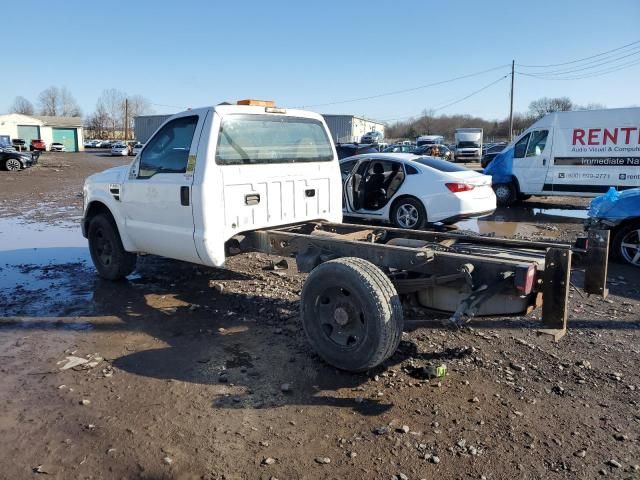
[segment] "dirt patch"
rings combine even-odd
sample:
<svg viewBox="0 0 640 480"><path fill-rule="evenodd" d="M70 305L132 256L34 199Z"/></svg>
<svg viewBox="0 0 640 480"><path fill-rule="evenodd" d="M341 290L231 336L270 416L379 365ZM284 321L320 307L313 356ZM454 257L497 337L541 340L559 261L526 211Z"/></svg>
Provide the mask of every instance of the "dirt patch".
<svg viewBox="0 0 640 480"><path fill-rule="evenodd" d="M4 477L25 478L47 474L47 478L367 479L420 478L594 478L605 474L618 478L637 478L640 459L639 374L640 283L637 270L613 264L610 270L611 296L606 300L570 292L570 334L555 344L531 330L539 311L528 317L478 319L462 330L442 329L439 315L409 316L399 351L380 369L359 375L342 373L321 362L310 349L298 321L298 300L304 277L293 268L274 271L269 268L275 258L253 253L230 258L227 269L212 269L150 256L140 257L137 271L125 282L105 282L96 277L77 225L77 200L59 192L79 192L85 175L126 160L62 153L65 166L27 170L8 180L7 171L0 175L2 210L0 225L0 446ZM579 222L548 221L526 212L522 218L484 221L508 222L532 228L567 239L581 231ZM426 379L424 366L445 364L446 377ZM30 211L40 200L53 202L45 215L32 217ZM79 357L88 361L62 371L69 357ZM582 278L578 271L573 280L579 286Z"/></svg>

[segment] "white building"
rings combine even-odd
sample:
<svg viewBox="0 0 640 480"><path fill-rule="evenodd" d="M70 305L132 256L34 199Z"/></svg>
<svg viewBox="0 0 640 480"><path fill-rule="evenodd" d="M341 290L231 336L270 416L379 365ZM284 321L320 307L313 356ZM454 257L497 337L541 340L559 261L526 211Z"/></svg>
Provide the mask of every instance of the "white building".
<svg viewBox="0 0 640 480"><path fill-rule="evenodd" d="M366 133L373 131L381 132L384 137L385 125L381 122L352 115L344 115L322 114L325 120L335 143L344 143L359 142L362 136Z"/></svg>
<svg viewBox="0 0 640 480"><path fill-rule="evenodd" d="M51 143L58 142L64 144L68 152L83 151L84 140L82 119L78 117L33 116L11 113L12 114L0 115L0 137L5 137L5 140L21 139L25 141L25 145L28 150L31 140L38 139L43 139L49 151Z"/></svg>

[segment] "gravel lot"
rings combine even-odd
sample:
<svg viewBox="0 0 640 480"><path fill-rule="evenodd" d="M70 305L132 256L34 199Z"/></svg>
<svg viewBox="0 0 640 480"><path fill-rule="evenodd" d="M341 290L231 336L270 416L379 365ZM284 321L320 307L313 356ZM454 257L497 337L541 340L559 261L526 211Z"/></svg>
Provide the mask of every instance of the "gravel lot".
<svg viewBox="0 0 640 480"><path fill-rule="evenodd" d="M82 213L81 185L88 174L130 161L99 152L44 154L38 166L18 173L0 172L0 455L2 468L0 478L30 478L47 473L47 478L362 479L489 479L640 478L640 272L612 263L609 271L611 295L606 300L571 291L570 333L557 344L535 333L537 310L530 317L477 319L467 328L454 331L441 327L439 315L408 316L401 348L383 367L363 375L346 374L325 365L310 350L298 321L298 299L304 276L293 269L271 272L272 258L261 254L245 254L230 258L227 269L211 269L150 256L141 257L138 270L127 282L109 283L96 277L77 223ZM500 211L488 219L463 223L459 228L512 237L573 240L580 232L585 199L541 199ZM422 366L446 364L448 375L435 381L422 378ZM580 286L579 270L572 281Z"/></svg>

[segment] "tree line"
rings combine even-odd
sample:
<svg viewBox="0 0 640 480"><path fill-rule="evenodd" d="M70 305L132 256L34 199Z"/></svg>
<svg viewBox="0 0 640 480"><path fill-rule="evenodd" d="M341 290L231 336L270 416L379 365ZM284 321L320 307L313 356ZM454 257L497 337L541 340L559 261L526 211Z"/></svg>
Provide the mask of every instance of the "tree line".
<svg viewBox="0 0 640 480"><path fill-rule="evenodd" d="M126 131L131 139L133 135L133 120L135 116L144 115L154 113L149 100L140 94L131 95L116 89L105 89L97 100L95 110L84 118L85 138L108 139L123 139ZM16 113L26 115L58 116L69 117L83 117L82 112L75 98L66 87L51 86L41 92L38 96L35 104L23 96L16 96L9 109L10 113Z"/></svg>
<svg viewBox="0 0 640 480"><path fill-rule="evenodd" d="M457 114L451 115L437 115L426 109L420 117L406 120L386 127L385 134L386 138L405 138L414 139L421 135L438 134L443 135L447 139L453 140L455 130L459 128L472 127L483 128L484 137L485 141L509 141L509 118L498 120L488 120L484 118L474 116ZM599 104L577 105L567 97L552 98L544 97L530 103L528 112L514 114L513 122L514 134L517 134L545 115L557 111L564 111L606 108Z"/></svg>

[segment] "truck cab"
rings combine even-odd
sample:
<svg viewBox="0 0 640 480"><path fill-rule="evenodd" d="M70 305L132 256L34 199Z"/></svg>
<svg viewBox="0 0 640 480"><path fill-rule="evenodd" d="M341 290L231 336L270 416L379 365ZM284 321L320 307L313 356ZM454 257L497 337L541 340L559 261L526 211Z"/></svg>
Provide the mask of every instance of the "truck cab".
<svg viewBox="0 0 640 480"><path fill-rule="evenodd" d="M455 160L463 162L470 161L475 162L479 162L482 156L483 128L460 128L455 130Z"/></svg>
<svg viewBox="0 0 640 480"><path fill-rule="evenodd" d="M313 220L340 222L342 218L341 181L336 152L326 125L321 116L311 112L276 108L272 102L244 101L239 104L193 109L172 116L155 132L132 162L91 176L86 180L83 191L84 201L83 233L89 240L90 252L100 274L106 278L121 278L134 270L136 253L148 253L210 266L223 266L225 259L225 244L230 238L247 231Z"/></svg>

